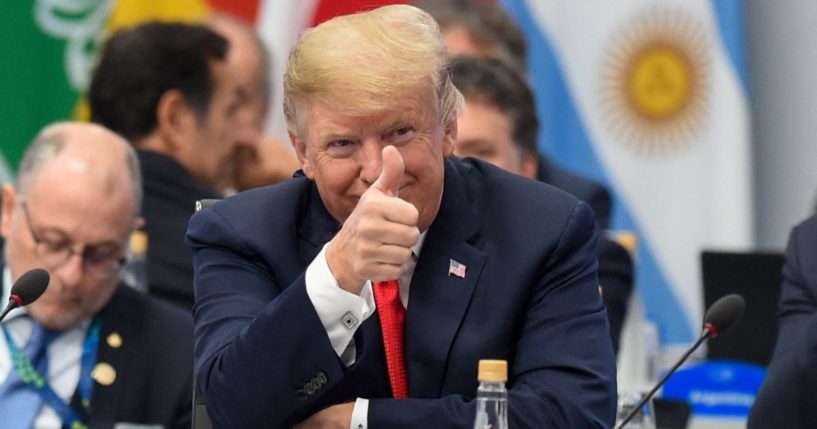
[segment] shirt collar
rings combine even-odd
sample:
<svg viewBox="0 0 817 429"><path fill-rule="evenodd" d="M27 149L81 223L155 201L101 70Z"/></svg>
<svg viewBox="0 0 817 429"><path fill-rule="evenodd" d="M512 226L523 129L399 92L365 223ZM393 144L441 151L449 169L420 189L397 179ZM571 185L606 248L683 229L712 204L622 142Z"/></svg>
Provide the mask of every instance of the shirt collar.
<svg viewBox="0 0 817 429"><path fill-rule="evenodd" d="M10 291L13 284L10 268L7 265L3 267L2 276L2 289L0 292L0 308L4 308L7 303L8 303L10 295ZM26 307L18 308L11 311L6 317L5 321L18 317L27 313Z"/></svg>
<svg viewBox="0 0 817 429"><path fill-rule="evenodd" d="M425 239L428 231L427 230L423 232L422 232L419 237L417 243L416 242L414 246L412 246L412 252L418 259Z"/></svg>

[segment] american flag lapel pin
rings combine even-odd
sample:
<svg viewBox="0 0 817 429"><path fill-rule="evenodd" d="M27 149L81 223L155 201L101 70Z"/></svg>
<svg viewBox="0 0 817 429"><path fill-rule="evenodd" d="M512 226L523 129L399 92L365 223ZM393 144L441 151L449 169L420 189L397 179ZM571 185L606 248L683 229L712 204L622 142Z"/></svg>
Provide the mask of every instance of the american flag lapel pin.
<svg viewBox="0 0 817 429"><path fill-rule="evenodd" d="M450 259L448 273L449 276L455 276L464 280L466 271L466 266L460 262Z"/></svg>

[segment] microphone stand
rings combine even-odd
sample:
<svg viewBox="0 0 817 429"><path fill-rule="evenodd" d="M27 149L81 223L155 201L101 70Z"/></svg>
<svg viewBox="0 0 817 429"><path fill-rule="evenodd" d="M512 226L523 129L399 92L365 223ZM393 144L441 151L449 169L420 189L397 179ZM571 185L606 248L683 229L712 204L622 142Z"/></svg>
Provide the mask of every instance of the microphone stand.
<svg viewBox="0 0 817 429"><path fill-rule="evenodd" d="M22 299L16 295L12 295L9 297L9 301L7 305L0 316L0 321L2 321L10 311L21 306L22 306Z"/></svg>
<svg viewBox="0 0 817 429"><path fill-rule="evenodd" d="M617 427L617 429L622 429L641 409L652 397L657 391L668 379L688 358L700 345L704 341L711 337L715 331L714 325L706 324L701 335L698 339L670 369L664 375L648 393L642 397L635 407L631 410Z"/></svg>

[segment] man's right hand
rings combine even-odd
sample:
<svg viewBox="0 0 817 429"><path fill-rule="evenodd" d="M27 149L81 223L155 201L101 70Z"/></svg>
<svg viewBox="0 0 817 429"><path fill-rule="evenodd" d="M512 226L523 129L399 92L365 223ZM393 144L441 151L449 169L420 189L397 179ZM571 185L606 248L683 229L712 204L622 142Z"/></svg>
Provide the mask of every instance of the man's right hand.
<svg viewBox="0 0 817 429"><path fill-rule="evenodd" d="M357 205L344 223L340 231L329 243L326 253L327 262L330 270L342 289L358 295L367 280L375 282L398 279L402 267L411 257L411 248L418 240L420 232L417 226L418 218L418 211L412 204L399 198L398 193L404 175L404 164L401 154L394 146L385 146L382 151L382 167L380 176L361 197Z"/></svg>

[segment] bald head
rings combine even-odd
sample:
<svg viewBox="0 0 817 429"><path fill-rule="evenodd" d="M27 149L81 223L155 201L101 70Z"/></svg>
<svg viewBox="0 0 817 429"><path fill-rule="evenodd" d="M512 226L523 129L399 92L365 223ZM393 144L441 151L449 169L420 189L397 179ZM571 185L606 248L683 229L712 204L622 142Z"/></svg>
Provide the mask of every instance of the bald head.
<svg viewBox="0 0 817 429"><path fill-rule="evenodd" d="M28 307L30 315L46 328L62 331L71 329L98 312L108 301L115 291L120 278L120 270L127 253L129 237L136 225L141 192L138 163L130 145L119 136L98 125L66 122L49 126L38 135L25 152L18 175L19 190L6 183L2 188L2 214L0 218L0 234L4 239L5 260L13 279L34 268L46 268L50 275L49 286L41 298Z"/></svg>
<svg viewBox="0 0 817 429"><path fill-rule="evenodd" d="M27 149L22 159L18 173L19 192L24 195L42 189L52 192L77 192L94 193L104 197L123 192L129 193L132 199L134 219L140 213L142 200L141 177L137 158L131 145L121 137L107 129L95 124L75 122L62 122L48 126L41 131ZM42 181L54 181L57 188L42 185Z"/></svg>

